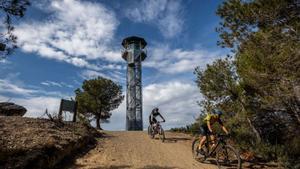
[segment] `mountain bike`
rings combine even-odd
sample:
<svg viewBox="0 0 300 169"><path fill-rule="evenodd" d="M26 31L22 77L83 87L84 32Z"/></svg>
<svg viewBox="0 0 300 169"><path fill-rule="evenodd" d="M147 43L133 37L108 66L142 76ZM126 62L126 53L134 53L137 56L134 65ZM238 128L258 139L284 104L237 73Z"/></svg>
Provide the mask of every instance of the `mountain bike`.
<svg viewBox="0 0 300 169"><path fill-rule="evenodd" d="M241 169L241 159L239 153L235 148L230 145L226 144L226 139L228 139L228 135L216 135L215 142L215 146L211 146L213 141L212 141L208 135L205 143L202 148L203 151L199 152L198 147L200 143L200 139L196 137L193 141L192 146L192 150L193 156L196 160L200 162L204 162L207 158L215 158L217 164L219 169L229 168L234 169Z"/></svg>
<svg viewBox="0 0 300 169"><path fill-rule="evenodd" d="M161 141L164 142L165 140L165 134L163 129L160 123L164 122L163 121L159 121L154 124L152 125L149 125L148 130L148 134L152 140L153 139L155 138L155 135L158 135Z"/></svg>

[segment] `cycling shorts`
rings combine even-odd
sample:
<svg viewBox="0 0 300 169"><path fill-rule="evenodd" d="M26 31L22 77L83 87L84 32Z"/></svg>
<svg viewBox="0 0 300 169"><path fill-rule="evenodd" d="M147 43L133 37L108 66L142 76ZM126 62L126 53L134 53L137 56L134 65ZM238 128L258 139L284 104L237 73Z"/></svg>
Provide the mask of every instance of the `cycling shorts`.
<svg viewBox="0 0 300 169"><path fill-rule="evenodd" d="M200 128L200 134L204 136L211 135L212 134L209 130L207 125L205 124L203 125L201 125Z"/></svg>

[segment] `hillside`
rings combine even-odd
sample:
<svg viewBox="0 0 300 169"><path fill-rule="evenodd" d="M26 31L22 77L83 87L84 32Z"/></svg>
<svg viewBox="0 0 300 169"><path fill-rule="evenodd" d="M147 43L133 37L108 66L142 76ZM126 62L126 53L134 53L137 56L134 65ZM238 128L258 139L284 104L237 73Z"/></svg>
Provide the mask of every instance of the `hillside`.
<svg viewBox="0 0 300 169"><path fill-rule="evenodd" d="M58 164L65 158L71 155L80 149L85 148L94 141L94 130L78 123L59 123L44 119L38 119L19 117L12 116L10 117L0 116L0 168L4 168L8 169L12 168L16 169L27 168L33 169L38 168L51 168Z"/></svg>

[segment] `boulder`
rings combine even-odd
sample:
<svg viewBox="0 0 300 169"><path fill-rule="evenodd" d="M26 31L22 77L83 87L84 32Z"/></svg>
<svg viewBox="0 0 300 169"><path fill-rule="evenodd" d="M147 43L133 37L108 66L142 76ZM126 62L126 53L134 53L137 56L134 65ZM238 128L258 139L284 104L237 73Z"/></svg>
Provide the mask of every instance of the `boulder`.
<svg viewBox="0 0 300 169"><path fill-rule="evenodd" d="M26 113L27 109L22 106L9 102L0 102L0 116L22 116Z"/></svg>

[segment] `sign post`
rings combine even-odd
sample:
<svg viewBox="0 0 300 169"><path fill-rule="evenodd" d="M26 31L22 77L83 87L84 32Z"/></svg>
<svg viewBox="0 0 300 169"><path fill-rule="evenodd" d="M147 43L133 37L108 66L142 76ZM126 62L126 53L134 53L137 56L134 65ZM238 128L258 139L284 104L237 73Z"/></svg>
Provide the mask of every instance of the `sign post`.
<svg viewBox="0 0 300 169"><path fill-rule="evenodd" d="M76 122L77 110L78 103L75 101L73 101L62 99L61 100L59 111L59 118L62 119L62 112L64 111L68 111L72 113L73 113L73 122Z"/></svg>

